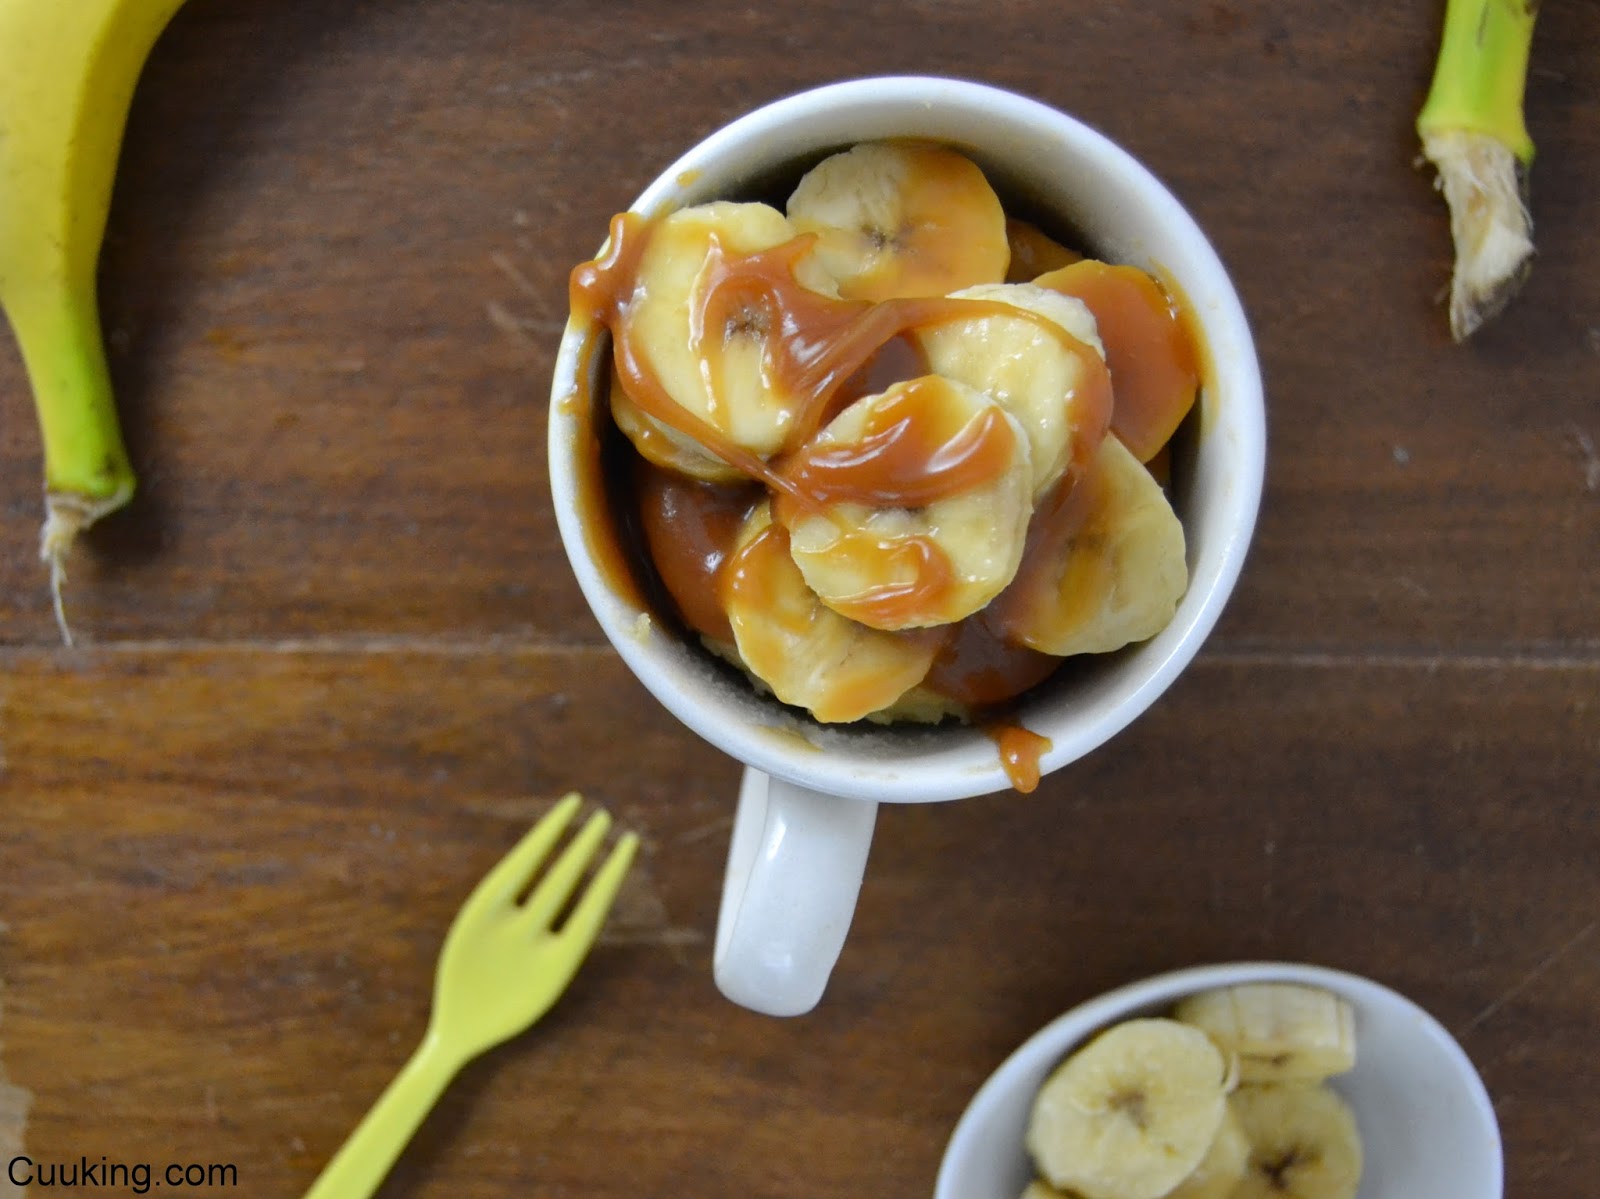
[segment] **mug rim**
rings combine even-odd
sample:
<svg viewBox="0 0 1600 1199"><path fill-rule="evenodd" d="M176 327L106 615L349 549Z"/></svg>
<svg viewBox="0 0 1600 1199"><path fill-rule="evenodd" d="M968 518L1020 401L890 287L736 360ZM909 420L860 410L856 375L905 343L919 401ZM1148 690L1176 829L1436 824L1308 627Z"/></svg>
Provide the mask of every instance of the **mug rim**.
<svg viewBox="0 0 1600 1199"><path fill-rule="evenodd" d="M1108 671L1134 680L1107 710L1084 718L1018 719L1053 743L1039 761L1042 776L1103 745L1152 705L1191 661L1216 622L1238 578L1254 529L1264 479L1265 407L1258 361L1240 298L1208 238L1167 187L1134 156L1080 119L1025 96L981 83L940 76L873 76L828 84L775 100L723 125L676 159L647 186L629 209L649 215L675 207L702 174L756 154L755 168L773 165L760 157L760 141L777 131L848 108L879 112L910 104L928 112L978 112L1001 128L1051 136L1123 178L1186 246L1190 270L1212 279L1221 302L1195 317L1213 341L1213 327L1226 332L1234 350L1226 364L1215 362L1214 379L1226 378L1231 417L1226 503L1210 524L1222 545L1203 578L1191 572L1188 588L1169 626L1139 647L1140 667L1110 666ZM553 372L548 429L549 475L560 537L583 594L607 638L646 689L693 732L746 765L826 794L877 801L934 802L990 793L1010 787L994 744L974 726L859 730L822 725L737 681L746 695L725 694L710 681L706 655L650 614L642 623L638 606L616 593L594 561L578 508L576 436L580 428L568 397L583 394L584 349L604 329L569 318ZM894 743L901 752L875 757L869 748ZM837 143L824 137L811 148L820 152Z"/></svg>

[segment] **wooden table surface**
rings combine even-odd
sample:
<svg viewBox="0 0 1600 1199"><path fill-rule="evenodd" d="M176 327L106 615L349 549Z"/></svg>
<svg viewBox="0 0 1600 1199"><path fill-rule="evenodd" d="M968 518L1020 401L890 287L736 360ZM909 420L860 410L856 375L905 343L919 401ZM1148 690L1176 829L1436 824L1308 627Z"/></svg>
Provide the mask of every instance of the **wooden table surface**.
<svg viewBox="0 0 1600 1199"><path fill-rule="evenodd" d="M1243 958L1308 960L1375 976L1433 1010L1480 1066L1504 1130L1510 1195L1591 1195L1600 1147L1600 244L1594 196L1600 191L1600 4L1546 0L1528 100L1540 260L1516 305L1468 347L1450 344L1438 298L1451 258L1445 211L1415 160L1411 123L1431 73L1442 4L1109 3L1079 6L1034 0L875 6L808 0L778 8L493 0L191 0L155 52L133 110L101 274L115 379L143 490L74 556L68 597L81 645L59 644L37 563L38 449L16 355L0 346L0 900L0 1149L38 1160L235 1164L241 1195L300 1194L409 1051L422 1029L439 939L464 893L538 812L575 786L643 833L646 849L603 944L542 1028L467 1070L391 1177L385 1196L915 1197L929 1195L945 1140L973 1090L1011 1048L1056 1014L1104 989L1174 966ZM1168 696L1104 750L1048 779L1037 793L883 811L855 925L824 1005L805 1019L774 1021L732 1007L713 988L710 944L738 769L657 707L605 644L570 575L548 503L544 414L568 271L655 172L719 124L767 100L840 77L918 71L977 78L1037 96L1106 130L1167 180L1215 241L1251 312L1269 394L1269 478L1251 559L1219 629Z"/></svg>

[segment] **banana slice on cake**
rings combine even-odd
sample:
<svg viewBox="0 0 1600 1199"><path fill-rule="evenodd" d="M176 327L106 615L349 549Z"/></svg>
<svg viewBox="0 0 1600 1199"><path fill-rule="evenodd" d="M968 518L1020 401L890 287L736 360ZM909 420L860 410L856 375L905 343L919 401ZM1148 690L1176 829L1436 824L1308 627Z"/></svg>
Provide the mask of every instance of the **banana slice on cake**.
<svg viewBox="0 0 1600 1199"><path fill-rule="evenodd" d="M1082 301L1031 284L987 284L955 291L950 298L988 301L1000 308L918 329L917 338L933 372L963 382L987 394L1016 418L1029 436L1033 466L1032 493L1037 500L1056 483L1074 460L1088 462L1104 436L1111 414L1112 392L1094 317Z"/></svg>
<svg viewBox="0 0 1600 1199"><path fill-rule="evenodd" d="M997 601L989 617L1010 640L1053 655L1108 652L1151 637L1167 625L1187 587L1184 530L1158 483L1115 436L1106 436L1091 468L1073 484L1063 503L1042 514L1015 584Z"/></svg>
<svg viewBox="0 0 1600 1199"><path fill-rule="evenodd" d="M1027 1132L1027 1146L1042 1177L1054 1186L1091 1199L1158 1199L1172 1191L1201 1164L1224 1122L1230 1071L1221 1051L1199 1030L1169 1019L1145 1018L1118 1023L1069 1057L1045 1083L1034 1100Z"/></svg>
<svg viewBox="0 0 1600 1199"><path fill-rule="evenodd" d="M816 719L825 723L854 721L891 705L926 676L942 639L930 633L894 633L863 627L825 606L806 584L789 551L787 530L772 521L769 503L755 509L741 529L736 549L723 569L721 595L742 664L785 703L808 709Z"/></svg>
<svg viewBox="0 0 1600 1199"><path fill-rule="evenodd" d="M1186 997L1175 1007L1175 1018L1200 1028L1224 1051L1237 1057L1242 1082L1317 1082L1355 1067L1356 1041L1353 1010L1347 1000L1320 988L1288 983L1252 983L1214 989Z"/></svg>
<svg viewBox="0 0 1600 1199"><path fill-rule="evenodd" d="M783 475L805 500L784 494L776 502L776 517L789 531L793 559L809 587L835 612L872 628L894 630L950 624L982 608L1012 580L1020 560L1032 509L1029 444L1014 417L975 389L933 374L893 385L886 392L856 400L784 464Z"/></svg>
<svg viewBox="0 0 1600 1199"><path fill-rule="evenodd" d="M804 400L785 392L782 379L771 367L780 314L757 293L744 288L714 308L707 305L707 288L721 263L793 243L796 231L782 213L765 204L717 202L676 211L656 223L637 264L635 288L617 333L670 400L738 448L765 459L782 448ZM696 464L716 454L642 408L640 398L619 389L623 402L618 424L647 458L658 452L674 460L664 464L703 479L727 478L727 471ZM832 282L809 251L795 256L792 275L803 290L835 296ZM659 433L654 439L639 435L642 428Z"/></svg>
<svg viewBox="0 0 1600 1199"><path fill-rule="evenodd" d="M1325 1086L1251 1086L1241 1087L1229 1101L1250 1144L1249 1162L1244 1178L1230 1194L1232 1199L1356 1199L1363 1167L1363 1149L1354 1116L1342 1099Z"/></svg>
<svg viewBox="0 0 1600 1199"><path fill-rule="evenodd" d="M787 203L787 214L798 232L818 235L817 255L845 298L877 301L897 298L941 296L967 286L1004 279L1009 259L1005 212L979 167L960 154L945 147L914 141L866 142L824 160L804 176Z"/></svg>

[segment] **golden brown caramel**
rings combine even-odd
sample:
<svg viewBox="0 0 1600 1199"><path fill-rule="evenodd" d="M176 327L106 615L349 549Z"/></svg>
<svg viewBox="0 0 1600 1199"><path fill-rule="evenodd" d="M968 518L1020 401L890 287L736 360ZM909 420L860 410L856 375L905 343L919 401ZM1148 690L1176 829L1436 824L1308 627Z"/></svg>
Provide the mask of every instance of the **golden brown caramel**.
<svg viewBox="0 0 1600 1199"><path fill-rule="evenodd" d="M1022 562L1012 583L988 606L986 617L1001 637L1014 637L1019 622L1029 603L1043 591L1056 588L1058 569L1072 542L1088 525L1105 503L1105 484L1094 469L1087 469L1067 476L1039 506L1031 523ZM1092 602L1092 590L1086 586L1081 591L1081 603ZM1072 597L1064 597L1058 602L1070 604Z"/></svg>
<svg viewBox="0 0 1600 1199"><path fill-rule="evenodd" d="M1192 406L1200 382L1199 357L1190 329L1165 291L1146 273L1134 267L1084 260L1040 276L1035 283L1080 299L1096 318L1116 396L1110 427L1141 462L1146 462L1166 444Z"/></svg>
<svg viewBox="0 0 1600 1199"><path fill-rule="evenodd" d="M732 630L719 597L720 574L735 546L742 523L765 493L755 485L722 485L695 481L641 462L636 472L636 489L643 533L658 575L689 628L722 642L732 641Z"/></svg>
<svg viewBox="0 0 1600 1199"><path fill-rule="evenodd" d="M973 708L991 707L1014 698L1048 678L1060 665L1061 659L1006 641L988 620L984 612L960 621L951 637L940 650L922 686L942 696Z"/></svg>
<svg viewBox="0 0 1600 1199"><path fill-rule="evenodd" d="M824 425L852 402L863 398L883 393L895 384L905 382L932 373L925 352L908 332L891 338L878 348L871 359L841 385L829 404L823 420Z"/></svg>
<svg viewBox="0 0 1600 1199"><path fill-rule="evenodd" d="M619 521L622 516L609 501L603 430L596 425L597 411L580 390L560 400L574 416L576 449L574 457L576 498L580 526L591 558L601 576L614 593L633 606L643 608L644 600L632 566L623 548L624 539ZM581 381L593 378L593 360L598 345L592 340L582 348L577 376Z"/></svg>
<svg viewBox="0 0 1600 1199"><path fill-rule="evenodd" d="M714 425L677 404L640 360L639 349L627 334L627 312L638 285L638 268L654 226L636 213L622 213L612 219L608 249L599 259L574 267L569 280L570 302L574 315L606 325L612 333L614 364L632 402L648 415L699 443L709 452L749 476L780 488L782 483L760 458L734 443Z"/></svg>
<svg viewBox="0 0 1600 1199"><path fill-rule="evenodd" d="M1014 789L1023 794L1032 793L1040 782L1041 757L1053 747L1049 739L1020 726L996 725L984 730L996 744L1003 768Z"/></svg>
<svg viewBox="0 0 1600 1199"><path fill-rule="evenodd" d="M988 407L972 420L951 402L952 385L935 375L909 381L874 404L861 440L845 444L808 443L787 460L782 473L803 493L821 504L853 503L876 507L922 507L989 483L1010 465L1017 437L999 407ZM780 498L776 509L782 521L786 503Z"/></svg>

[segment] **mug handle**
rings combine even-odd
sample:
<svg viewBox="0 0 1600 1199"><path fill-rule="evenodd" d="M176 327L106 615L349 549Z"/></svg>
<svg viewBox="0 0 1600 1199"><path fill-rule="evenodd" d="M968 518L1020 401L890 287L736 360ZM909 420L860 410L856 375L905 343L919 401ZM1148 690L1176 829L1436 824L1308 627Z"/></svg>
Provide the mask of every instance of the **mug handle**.
<svg viewBox="0 0 1600 1199"><path fill-rule="evenodd" d="M876 817L877 804L820 793L747 767L743 774L724 881L714 953L714 975L718 988L733 1002L770 1016L800 1015L816 1007L840 953L856 906Z"/></svg>

